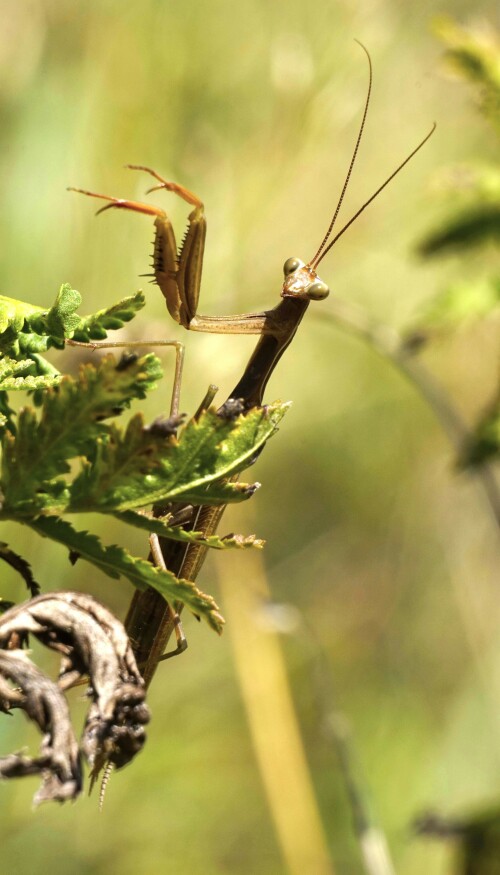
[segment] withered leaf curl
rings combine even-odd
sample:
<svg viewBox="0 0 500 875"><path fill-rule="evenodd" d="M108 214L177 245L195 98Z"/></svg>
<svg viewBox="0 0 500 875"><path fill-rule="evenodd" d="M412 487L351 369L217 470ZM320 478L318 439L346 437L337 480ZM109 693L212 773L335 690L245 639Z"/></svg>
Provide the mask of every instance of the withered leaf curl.
<svg viewBox="0 0 500 875"><path fill-rule="evenodd" d="M18 671L24 666L25 686L0 662L0 699L5 707L23 707L29 717L35 720L45 734L42 749L48 738L49 754L74 762L75 745L78 763L78 745L69 738L68 727L72 732L63 691L88 676L90 704L80 744L81 752L94 771L109 761L119 768L129 762L141 749L145 740L145 726L149 720L149 711L145 703L144 684L137 667L128 638L122 625L107 609L89 595L71 592L60 592L41 595L9 610L0 619L0 658L13 656L12 647L21 647L28 635L34 635L40 642L61 654L61 665L57 684L41 673L20 649L14 652L21 660ZM25 761L18 754L5 758L3 773L0 760L0 773L7 777L40 772L44 775L44 785L35 798L36 802L52 799L76 798L81 788L81 773L61 770L44 748L40 759ZM21 686L22 694L12 689L3 678L8 678ZM63 788L59 785L64 771ZM31 674L25 669L28 663Z"/></svg>
<svg viewBox="0 0 500 875"><path fill-rule="evenodd" d="M43 734L39 757L28 757L18 753L0 757L0 777L11 778L37 774L43 775L43 783L34 798L35 805L48 800L62 801L75 798L82 789L82 768L78 744L71 725L67 702L57 684L51 680L36 666L22 650L0 651L0 693L1 709L7 712L14 708L20 708L37 724ZM8 680L16 685L15 690L10 686Z"/></svg>

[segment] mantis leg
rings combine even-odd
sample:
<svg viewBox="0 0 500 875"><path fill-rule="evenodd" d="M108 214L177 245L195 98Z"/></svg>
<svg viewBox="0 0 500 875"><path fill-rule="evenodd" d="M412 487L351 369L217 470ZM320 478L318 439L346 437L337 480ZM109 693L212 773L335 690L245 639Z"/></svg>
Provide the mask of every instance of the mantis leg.
<svg viewBox="0 0 500 875"><path fill-rule="evenodd" d="M185 353L185 348L183 343L179 341L160 340L148 341L108 341L82 342L71 340L66 340L67 346L80 347L93 350L111 348L122 348L167 346L174 347L176 351L174 376L171 400L170 405L170 416L178 416L180 407L180 394Z"/></svg>
<svg viewBox="0 0 500 875"><path fill-rule="evenodd" d="M187 639L184 633L181 620L178 606L174 604L173 606L167 603L168 617L173 627L176 639L176 646L174 650L169 651L161 656L161 661L165 660L174 656L178 655L186 650L188 645ZM167 570L158 535L152 533L149 538L151 553L154 562L157 567Z"/></svg>
<svg viewBox="0 0 500 875"><path fill-rule="evenodd" d="M188 227L182 243L178 249L172 225L165 211L159 207L141 202L106 195L79 188L68 189L109 202L97 212L102 213L108 209L124 209L155 217L155 233L152 276L165 298L169 313L176 322L187 329L209 333L258 334L269 331L266 312L224 316L207 316L197 315L206 233L206 221L203 202L188 189L179 184L165 179L152 169L141 165L126 165L131 169L145 171L158 182L147 193L163 189L172 192L194 207L188 217Z"/></svg>
<svg viewBox="0 0 500 875"><path fill-rule="evenodd" d="M180 394L185 351L185 346L179 341L162 341L138 341L134 342L120 341L105 341L92 343L82 343L75 341L68 341L69 345L96 349L141 346L173 346L176 352L174 380L170 406L170 416L179 416ZM168 611L175 634L177 645L175 649L163 655L162 660L181 653L187 649L187 640L184 633L178 609L167 604ZM166 570L166 566L158 536L152 533L149 537L151 556L156 566Z"/></svg>
<svg viewBox="0 0 500 875"><path fill-rule="evenodd" d="M188 218L188 227L181 245L178 250L172 225L165 211L158 207L140 202L118 198L78 188L68 189L89 196L109 201L98 213L111 209L126 209L155 217L155 235L153 259L153 277L165 298L168 310L173 319L184 327L188 329L197 309L200 288L206 229L206 221L203 204L199 198L182 185L166 180L153 170L141 165L126 165L131 169L146 171L159 182L148 191L163 189L173 192L194 207Z"/></svg>

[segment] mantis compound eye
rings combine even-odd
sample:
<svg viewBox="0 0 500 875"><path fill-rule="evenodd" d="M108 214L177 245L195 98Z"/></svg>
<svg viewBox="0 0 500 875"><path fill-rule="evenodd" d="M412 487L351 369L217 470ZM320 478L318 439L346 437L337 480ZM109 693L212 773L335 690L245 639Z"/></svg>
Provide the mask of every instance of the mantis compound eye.
<svg viewBox="0 0 500 875"><path fill-rule="evenodd" d="M315 280L307 289L306 294L309 299L314 300L322 300L326 298L329 294L330 290L328 286L321 280Z"/></svg>
<svg viewBox="0 0 500 875"><path fill-rule="evenodd" d="M294 257L290 257L285 261L283 269L285 277L286 277L295 272L300 267L304 266L304 262L303 262L298 258Z"/></svg>

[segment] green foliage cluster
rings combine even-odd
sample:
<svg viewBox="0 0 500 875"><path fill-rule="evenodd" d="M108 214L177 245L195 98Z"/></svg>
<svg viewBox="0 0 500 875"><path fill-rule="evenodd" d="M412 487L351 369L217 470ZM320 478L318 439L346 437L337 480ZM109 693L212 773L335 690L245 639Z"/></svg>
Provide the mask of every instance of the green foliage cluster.
<svg viewBox="0 0 500 875"><path fill-rule="evenodd" d="M420 243L419 251L422 256L428 258L451 254L464 255L471 251L487 254L497 251L500 245L500 162L499 158L491 163L475 162L446 168L440 177L451 207L437 229L429 233ZM486 119L489 137L497 142L496 156L500 155L500 38L497 32L485 25L480 29L465 29L446 17L436 22L436 31L447 47L445 60L454 73L472 85L479 109ZM496 267L477 276L469 276L444 289L432 303L419 324L415 334L424 340L436 332L451 331L464 324L479 319L498 317L500 302L500 271ZM460 459L462 466L477 466L500 455L500 386L474 428Z"/></svg>
<svg viewBox="0 0 500 875"><path fill-rule="evenodd" d="M216 549L260 547L263 543L252 536L209 537L149 516L145 511L154 503L182 502L211 505L242 501L250 497L258 486L232 481L274 433L288 405L276 404L235 416L224 416L209 408L184 424L180 418L158 419L148 425L138 413L123 427L117 420L130 404L155 388L162 375L161 363L154 354L126 355L118 362L109 354L94 364L82 365L77 377L59 374L41 354L53 347L62 349L68 340L86 342L107 337L107 331L120 328L144 306L142 292L85 318L76 313L82 297L68 285L63 285L52 308L46 310L6 298L0 299L1 326L0 343L0 396L3 415L1 426L2 453L0 483L1 494L0 519L17 521L67 547L72 557L82 557L114 579L122 575L140 589L151 585L168 599L184 603L220 632L223 622L213 598L197 588L194 584L131 554L120 545L104 546L95 534L78 530L62 515L94 512L115 516L126 524L178 541L197 544ZM38 588L28 564L5 544L0 549L0 557L17 568L34 594ZM17 415L9 406L8 391L25 389L33 394L34 406L23 406Z"/></svg>

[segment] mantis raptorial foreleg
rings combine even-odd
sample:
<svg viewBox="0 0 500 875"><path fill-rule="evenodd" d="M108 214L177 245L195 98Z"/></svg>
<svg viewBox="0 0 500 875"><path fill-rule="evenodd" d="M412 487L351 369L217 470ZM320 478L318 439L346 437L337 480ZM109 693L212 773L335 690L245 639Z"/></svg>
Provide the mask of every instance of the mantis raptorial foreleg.
<svg viewBox="0 0 500 875"><path fill-rule="evenodd" d="M174 192L194 208L188 218L188 228L181 246L178 251L174 230L166 212L162 209L153 205L96 193L81 189L70 189L92 197L103 199L109 202L98 213L114 208L129 210L154 216L156 229L153 259L154 276L164 295L170 315L178 323L189 329L197 308L201 279L202 264L206 231L206 221L203 204L193 193L183 186L166 180L153 170L139 165L126 165L131 169L144 170L158 180L158 185L152 187L149 191L164 189Z"/></svg>
<svg viewBox="0 0 500 875"><path fill-rule="evenodd" d="M197 314L206 232L206 220L202 201L182 185L166 180L152 169L141 165L126 165L130 169L141 170L148 173L159 182L147 192L163 189L173 192L195 207L188 217L188 226L181 245L177 248L175 235L169 218L165 211L157 206L89 191L81 188L73 188L69 190L108 201L107 205L101 208L98 213L111 209L126 209L155 217L155 234L152 276L164 295L169 313L177 323L189 330L227 334L271 334L275 336L283 336L289 334L289 320L275 317L275 310L226 316L205 316ZM285 264L285 274L284 293L289 297L297 297L307 301L324 299L330 290L318 277L313 267L296 258L289 258Z"/></svg>

